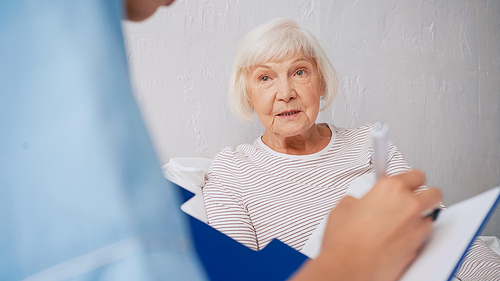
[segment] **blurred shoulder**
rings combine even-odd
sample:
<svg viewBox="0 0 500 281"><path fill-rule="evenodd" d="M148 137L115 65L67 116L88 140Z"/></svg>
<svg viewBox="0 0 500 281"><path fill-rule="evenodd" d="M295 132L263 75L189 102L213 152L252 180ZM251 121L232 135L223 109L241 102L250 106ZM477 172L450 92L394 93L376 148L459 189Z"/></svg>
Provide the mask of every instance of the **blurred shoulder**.
<svg viewBox="0 0 500 281"><path fill-rule="evenodd" d="M334 125L330 125L330 126L335 132L337 138L346 138L352 140L358 139L367 141L370 140L370 132L373 126L373 125L369 123L365 125L360 127L352 128L346 128L338 127Z"/></svg>
<svg viewBox="0 0 500 281"><path fill-rule="evenodd" d="M242 144L235 147L226 147L220 150L214 159L209 170L214 170L212 169L221 166L227 168L235 168L243 162L248 161L250 156L256 153L257 149L256 145L248 144Z"/></svg>

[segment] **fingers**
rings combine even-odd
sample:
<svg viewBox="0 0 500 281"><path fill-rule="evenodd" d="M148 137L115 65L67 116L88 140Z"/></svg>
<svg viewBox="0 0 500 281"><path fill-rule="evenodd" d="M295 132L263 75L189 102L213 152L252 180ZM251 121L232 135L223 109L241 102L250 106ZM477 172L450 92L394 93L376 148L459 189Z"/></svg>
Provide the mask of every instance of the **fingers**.
<svg viewBox="0 0 500 281"><path fill-rule="evenodd" d="M386 193L385 197L390 193L394 194L407 193L412 193L425 183L425 176L421 171L417 170L412 170L407 172L393 176L383 178L378 181L373 188L368 194L372 193Z"/></svg>
<svg viewBox="0 0 500 281"><path fill-rule="evenodd" d="M443 196L440 190L433 188L428 189L415 194L415 199L417 200L417 204L418 208L421 213L428 213L432 212L435 208L439 206L443 200ZM416 190L425 183L425 175L419 170L412 170L407 172L400 174L387 178L389 180L396 182L398 186L404 190L407 190L412 192Z"/></svg>
<svg viewBox="0 0 500 281"><path fill-rule="evenodd" d="M415 195L420 204L423 213L424 212L430 212L434 209L440 205L443 200L443 196L440 190L435 188L430 188L428 189L423 191Z"/></svg>
<svg viewBox="0 0 500 281"><path fill-rule="evenodd" d="M384 179L397 181L401 182L397 185L401 185L407 188L411 191L415 191L417 189L425 183L425 175L419 170L412 170L407 172L386 178Z"/></svg>
<svg viewBox="0 0 500 281"><path fill-rule="evenodd" d="M415 191L425 183L425 176L420 170L412 170L407 172L389 177L382 178L376 185L379 188L373 188L378 192L382 192L377 195L380 196L395 196L399 198L400 203L403 197L398 197L404 194L411 195L413 203L406 203L413 206L412 210L417 214L428 213L432 212L435 208L439 206L442 201L442 193L437 189L433 188L422 191L415 195ZM405 200L410 199L407 196Z"/></svg>

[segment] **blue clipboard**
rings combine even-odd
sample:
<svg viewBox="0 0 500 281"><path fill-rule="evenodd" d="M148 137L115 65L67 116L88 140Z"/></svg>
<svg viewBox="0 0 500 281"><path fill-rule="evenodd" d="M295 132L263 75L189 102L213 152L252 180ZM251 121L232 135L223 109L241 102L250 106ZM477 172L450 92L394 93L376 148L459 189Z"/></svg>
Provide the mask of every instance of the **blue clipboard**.
<svg viewBox="0 0 500 281"><path fill-rule="evenodd" d="M447 281L451 281L455 275L466 255L468 251L472 245L474 241L480 234L486 225L489 220L491 216L495 211L500 201L500 186L495 188L497 191L496 199L492 202L494 202L490 207L487 213L473 237L470 241L455 267L450 275Z"/></svg>
<svg viewBox="0 0 500 281"><path fill-rule="evenodd" d="M299 252L277 239L273 239L266 247L259 251L252 250L206 224L188 215L193 240L196 250L210 280L236 280L240 281L251 280L286 280L308 259L305 255ZM173 183L182 195L183 202L189 200L194 194Z"/></svg>

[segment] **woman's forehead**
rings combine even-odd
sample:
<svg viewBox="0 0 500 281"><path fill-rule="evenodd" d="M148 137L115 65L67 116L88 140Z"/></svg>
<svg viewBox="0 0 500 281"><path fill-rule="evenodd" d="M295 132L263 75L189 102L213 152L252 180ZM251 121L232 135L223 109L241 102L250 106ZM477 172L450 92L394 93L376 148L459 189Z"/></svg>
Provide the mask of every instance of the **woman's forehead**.
<svg viewBox="0 0 500 281"><path fill-rule="evenodd" d="M270 59L264 60L257 62L248 68L249 71L252 71L260 67L264 67L265 68L269 67L273 65L286 63L288 64L292 64L297 62L304 61L308 62L316 66L316 62L315 59L310 56L306 55L302 52L295 53L289 54L285 56L277 57L271 57Z"/></svg>

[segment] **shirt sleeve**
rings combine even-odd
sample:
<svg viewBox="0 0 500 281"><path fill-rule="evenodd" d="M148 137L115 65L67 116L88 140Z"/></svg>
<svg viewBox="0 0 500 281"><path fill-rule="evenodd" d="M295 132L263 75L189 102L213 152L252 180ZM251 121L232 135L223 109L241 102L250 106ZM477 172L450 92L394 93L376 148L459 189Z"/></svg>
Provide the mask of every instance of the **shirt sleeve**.
<svg viewBox="0 0 500 281"><path fill-rule="evenodd" d="M403 155L393 143L390 140L388 143L388 164L386 170L386 175L391 176L396 175L414 169L406 160ZM421 185L416 191L418 193L429 188L425 185ZM442 203L440 208L444 209L445 207Z"/></svg>
<svg viewBox="0 0 500 281"><path fill-rule="evenodd" d="M398 149L393 143L389 141L388 144L388 163L386 171L386 174L390 176L396 175L410 170L414 168L406 161L406 160L402 154Z"/></svg>
<svg viewBox="0 0 500 281"><path fill-rule="evenodd" d="M241 201L236 198L228 189L224 187L218 179L212 175L209 177L203 190L204 201L209 225L244 245L254 250L259 250L258 242L256 236L256 232L249 216Z"/></svg>
<svg viewBox="0 0 500 281"><path fill-rule="evenodd" d="M456 278L462 281L491 280L500 280L500 256L491 249L480 239L476 239L461 264L456 274Z"/></svg>

